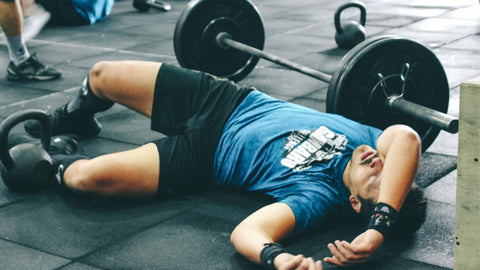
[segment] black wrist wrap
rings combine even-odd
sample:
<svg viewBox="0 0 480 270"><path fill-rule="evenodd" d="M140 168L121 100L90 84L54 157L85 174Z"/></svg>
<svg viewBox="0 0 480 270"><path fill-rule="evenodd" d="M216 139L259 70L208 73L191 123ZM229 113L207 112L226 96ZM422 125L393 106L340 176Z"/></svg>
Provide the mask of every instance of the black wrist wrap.
<svg viewBox="0 0 480 270"><path fill-rule="evenodd" d="M260 259L262 264L269 269L275 269L274 263L274 259L280 254L285 252L285 251L281 245L277 243L265 243L260 255Z"/></svg>
<svg viewBox="0 0 480 270"><path fill-rule="evenodd" d="M390 235L398 217L398 213L396 209L387 204L383 203L377 203L375 206L371 217L367 229L374 229L380 232L386 239Z"/></svg>

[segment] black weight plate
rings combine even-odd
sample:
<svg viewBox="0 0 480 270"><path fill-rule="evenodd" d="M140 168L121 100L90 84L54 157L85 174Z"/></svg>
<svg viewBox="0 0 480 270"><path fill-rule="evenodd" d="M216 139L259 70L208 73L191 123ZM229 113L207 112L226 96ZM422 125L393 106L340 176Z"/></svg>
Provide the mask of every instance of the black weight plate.
<svg viewBox="0 0 480 270"><path fill-rule="evenodd" d="M258 62L258 58L231 48L223 49L216 44L215 38L221 32L228 32L232 39L255 48L262 50L264 45L265 36L262 18L256 7L249 0L194 0L189 3L180 16L176 26L174 38L174 47L177 59L180 65L187 68L204 71L217 76L239 81L249 74Z"/></svg>
<svg viewBox="0 0 480 270"><path fill-rule="evenodd" d="M339 68L332 78L327 95L327 112L340 114L362 123L383 129L394 124L404 124L410 126L418 132L422 139L422 150L425 151L434 141L440 130L420 121L396 113L387 108L385 104L385 95L380 87L376 87L379 81L378 73L382 74L387 85L387 90L389 95L401 93L402 85L400 74L406 62L411 66L407 77L404 98L409 101L444 113L448 111L449 95L449 84L444 70L438 59L431 50L419 43L405 38L390 36L386 38L378 37L364 41L346 54L339 64Z"/></svg>
<svg viewBox="0 0 480 270"><path fill-rule="evenodd" d="M338 65L338 69L333 75L331 81L330 79L329 88L327 93L326 104L326 110L331 113L335 113L335 107L337 103L336 99L338 98L337 91L338 86L337 86L340 75L343 74L348 67L348 62L365 49L365 47L370 46L380 40L387 39L396 38L392 35L380 35L378 36L373 36L358 44L353 48L347 52L341 60Z"/></svg>

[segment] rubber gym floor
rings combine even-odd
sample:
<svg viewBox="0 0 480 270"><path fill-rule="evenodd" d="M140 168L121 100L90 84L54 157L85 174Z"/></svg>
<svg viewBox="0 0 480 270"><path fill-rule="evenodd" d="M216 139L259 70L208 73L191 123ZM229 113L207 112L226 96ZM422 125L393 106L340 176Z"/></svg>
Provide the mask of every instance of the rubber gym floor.
<svg viewBox="0 0 480 270"><path fill-rule="evenodd" d="M237 269L258 269L239 256L229 242L229 236L236 224L269 201L259 196L221 191L211 191L173 199L117 202L88 199L50 189L34 194L12 193L0 182L0 269L7 269ZM64 71L61 79L47 82L27 82L7 81L8 50L3 43L0 53L0 86L0 120L14 112L28 108L36 108L52 112L55 108L76 95L81 82L93 64L102 60L138 60L159 61L178 65L173 47L173 34L178 17L188 2L184 0L168 0L173 8L167 12L151 9L145 13L133 9L131 0L118 0L108 19L91 26L75 27L45 27L38 36L27 42L30 51L35 52L41 60ZM480 75L480 4L477 0L437 1L418 0L404 1L382 0L364 0L367 7L366 36L392 34L410 38L429 46L442 63L448 78L450 90L449 114L458 118L460 83ZM424 155L418 178L422 182L429 200L428 217L422 228L412 238L387 241L368 263L354 269L453 269L457 145L458 135L442 131ZM287 1L253 0L263 17L266 35L265 50L324 72L333 73L346 51L337 48L334 39L333 13L344 1L309 0ZM254 86L272 96L325 111L328 84L268 62L262 59L253 71L239 83ZM112 109L98 115L104 128L97 138L78 141L84 152L92 156L129 149L162 136L149 130L149 119L116 104ZM363 229L357 224L346 224L286 243L289 251L320 259L329 255L327 243L338 239L351 240ZM351 10L342 15L346 19L357 20L358 14ZM12 131L12 135L24 133L19 125ZM324 269L336 268L325 264Z"/></svg>

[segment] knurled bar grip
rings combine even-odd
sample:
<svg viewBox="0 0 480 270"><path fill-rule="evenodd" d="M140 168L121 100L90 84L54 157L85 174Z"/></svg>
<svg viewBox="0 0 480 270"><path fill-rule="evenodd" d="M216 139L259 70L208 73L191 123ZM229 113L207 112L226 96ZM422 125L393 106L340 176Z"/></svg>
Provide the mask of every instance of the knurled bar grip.
<svg viewBox="0 0 480 270"><path fill-rule="evenodd" d="M444 130L450 133L457 133L459 124L457 119L449 115L429 108L409 101L400 96L390 96L387 101L387 107L394 111L398 112L411 117L422 122L427 123L434 127Z"/></svg>

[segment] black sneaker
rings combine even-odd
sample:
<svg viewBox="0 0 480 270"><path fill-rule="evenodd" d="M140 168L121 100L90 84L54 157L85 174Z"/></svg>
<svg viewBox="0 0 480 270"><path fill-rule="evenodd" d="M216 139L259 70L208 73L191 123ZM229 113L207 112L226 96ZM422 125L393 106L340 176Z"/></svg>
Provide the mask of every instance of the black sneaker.
<svg viewBox="0 0 480 270"><path fill-rule="evenodd" d="M39 61L34 53L26 60L22 63L16 66L11 62L9 63L7 71L7 79L12 80L36 80L41 81L54 79L59 78L62 74L58 69L51 68L44 64Z"/></svg>
<svg viewBox="0 0 480 270"><path fill-rule="evenodd" d="M63 135L59 136L52 137L51 143L48 152L51 157L52 161L53 170L52 181L51 183L55 186L61 189L65 189L65 184L63 180L63 175L67 167L74 162L81 159L87 159L89 158L80 153L76 140L68 136Z"/></svg>
<svg viewBox="0 0 480 270"><path fill-rule="evenodd" d="M68 155L76 154L79 150L77 141L71 137L64 135L56 136L51 137L50 146L47 152L51 155L59 154ZM9 136L8 141L8 147L9 149L17 145L24 144L24 143L35 144L41 146L40 140L31 137L27 135L16 135L14 136Z"/></svg>
<svg viewBox="0 0 480 270"><path fill-rule="evenodd" d="M71 137L64 135L60 135L62 136L55 136L51 138L50 149L49 147L48 153L52 156L57 154L70 155L76 154L78 150L78 144L76 140Z"/></svg>
<svg viewBox="0 0 480 270"><path fill-rule="evenodd" d="M94 116L88 117L75 117L67 115L67 111L68 102L66 104L56 109L54 113L49 115L50 122L51 126L51 132L52 136L63 134L71 134L86 138L94 137L100 133L102 126ZM37 138L41 136L41 126L39 121L35 120L30 120L25 122L24 127L27 133Z"/></svg>

